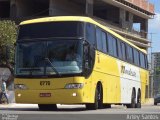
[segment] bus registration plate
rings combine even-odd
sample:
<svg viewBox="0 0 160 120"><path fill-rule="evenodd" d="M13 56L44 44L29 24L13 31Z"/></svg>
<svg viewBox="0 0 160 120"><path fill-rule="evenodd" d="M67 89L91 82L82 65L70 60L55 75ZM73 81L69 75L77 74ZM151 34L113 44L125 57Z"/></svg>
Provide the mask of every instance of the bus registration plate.
<svg viewBox="0 0 160 120"><path fill-rule="evenodd" d="M51 93L40 93L40 97L51 97Z"/></svg>

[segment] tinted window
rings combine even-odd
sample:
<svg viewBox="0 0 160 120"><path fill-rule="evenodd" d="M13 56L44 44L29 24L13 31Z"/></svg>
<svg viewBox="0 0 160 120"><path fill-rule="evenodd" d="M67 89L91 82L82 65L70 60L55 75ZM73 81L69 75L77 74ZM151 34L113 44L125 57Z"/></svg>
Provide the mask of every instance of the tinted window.
<svg viewBox="0 0 160 120"><path fill-rule="evenodd" d="M139 52L135 49L133 50L134 56L134 63L139 66Z"/></svg>
<svg viewBox="0 0 160 120"><path fill-rule="evenodd" d="M109 54L114 56L117 57L118 56L117 47L117 39L112 36L113 35L108 34L107 37L108 35L108 50Z"/></svg>
<svg viewBox="0 0 160 120"><path fill-rule="evenodd" d="M125 60L126 60L126 48L125 43L122 42L121 44L122 52L122 59Z"/></svg>
<svg viewBox="0 0 160 120"><path fill-rule="evenodd" d="M123 58L122 53L122 49L120 40L117 40L118 53L118 56L121 60Z"/></svg>
<svg viewBox="0 0 160 120"><path fill-rule="evenodd" d="M132 47L128 45L127 48L127 58L128 62L134 63L133 62L133 48Z"/></svg>
<svg viewBox="0 0 160 120"><path fill-rule="evenodd" d="M97 49L101 51L103 51L102 38L102 34L101 29L97 28L96 31L96 35L97 45Z"/></svg>
<svg viewBox="0 0 160 120"><path fill-rule="evenodd" d="M143 53L140 53L140 66L144 68L145 68L145 57Z"/></svg>
<svg viewBox="0 0 160 120"><path fill-rule="evenodd" d="M146 69L148 69L148 59L146 54L145 56L145 61Z"/></svg>
<svg viewBox="0 0 160 120"><path fill-rule="evenodd" d="M113 37L112 39L113 41L113 54L116 58L118 56L117 52L118 54L117 49L117 39Z"/></svg>
<svg viewBox="0 0 160 120"><path fill-rule="evenodd" d="M113 49L113 42L112 38L114 38L109 34L107 35L108 39L108 51L110 55L113 55L114 54Z"/></svg>
<svg viewBox="0 0 160 120"><path fill-rule="evenodd" d="M107 53L107 37L106 33L102 32L102 40L103 52L106 53Z"/></svg>
<svg viewBox="0 0 160 120"><path fill-rule="evenodd" d="M95 45L95 26L89 23L87 23L86 26L86 38L88 42L94 45Z"/></svg>
<svg viewBox="0 0 160 120"><path fill-rule="evenodd" d="M41 38L58 37L82 37L84 32L83 28L84 24L81 22L42 22L44 23L39 23L31 24L21 25L20 27L18 39L20 40L21 39L26 39Z"/></svg>

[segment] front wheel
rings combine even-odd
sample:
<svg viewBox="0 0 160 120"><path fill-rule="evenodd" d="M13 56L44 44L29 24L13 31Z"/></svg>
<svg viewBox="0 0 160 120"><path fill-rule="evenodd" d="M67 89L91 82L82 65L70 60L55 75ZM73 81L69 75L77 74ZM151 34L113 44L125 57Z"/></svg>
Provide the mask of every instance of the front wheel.
<svg viewBox="0 0 160 120"><path fill-rule="evenodd" d="M103 108L111 108L111 104L103 104Z"/></svg>
<svg viewBox="0 0 160 120"><path fill-rule="evenodd" d="M86 109L91 110L102 109L103 107L103 96L102 87L99 85L96 89L95 94L95 98L94 103L87 103L86 105Z"/></svg>
<svg viewBox="0 0 160 120"><path fill-rule="evenodd" d="M137 101L136 108L141 108L141 92L140 91L138 92Z"/></svg>

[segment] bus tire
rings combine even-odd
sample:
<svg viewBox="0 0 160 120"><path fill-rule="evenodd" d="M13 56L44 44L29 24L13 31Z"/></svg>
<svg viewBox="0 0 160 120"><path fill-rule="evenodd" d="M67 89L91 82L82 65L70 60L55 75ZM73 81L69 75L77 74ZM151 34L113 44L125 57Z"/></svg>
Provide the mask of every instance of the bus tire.
<svg viewBox="0 0 160 120"><path fill-rule="evenodd" d="M137 96L137 101L136 108L141 108L141 94L140 89Z"/></svg>
<svg viewBox="0 0 160 120"><path fill-rule="evenodd" d="M103 104L103 108L111 108L111 104Z"/></svg>
<svg viewBox="0 0 160 120"><path fill-rule="evenodd" d="M91 110L102 109L103 107L103 92L102 87L100 84L96 87L95 94L95 98L94 103L87 103L86 105L86 109Z"/></svg>
<svg viewBox="0 0 160 120"><path fill-rule="evenodd" d="M131 100L131 104L127 104L127 106L126 104L127 108L135 108L136 106L136 96L134 88L132 91Z"/></svg>
<svg viewBox="0 0 160 120"><path fill-rule="evenodd" d="M154 105L157 105L159 103L154 102Z"/></svg>
<svg viewBox="0 0 160 120"><path fill-rule="evenodd" d="M39 110L44 111L48 111L57 110L57 105L55 104L38 104Z"/></svg>

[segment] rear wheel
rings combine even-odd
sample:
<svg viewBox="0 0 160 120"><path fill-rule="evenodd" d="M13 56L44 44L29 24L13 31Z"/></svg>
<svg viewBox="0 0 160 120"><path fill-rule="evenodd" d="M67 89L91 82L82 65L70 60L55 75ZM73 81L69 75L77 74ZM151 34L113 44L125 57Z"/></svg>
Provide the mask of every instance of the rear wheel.
<svg viewBox="0 0 160 120"><path fill-rule="evenodd" d="M111 104L103 104L103 108L111 108Z"/></svg>
<svg viewBox="0 0 160 120"><path fill-rule="evenodd" d="M57 110L57 105L55 104L38 104L39 110L47 111L56 110Z"/></svg>
<svg viewBox="0 0 160 120"><path fill-rule="evenodd" d="M137 101L136 108L141 108L141 92L140 91L138 92Z"/></svg>
<svg viewBox="0 0 160 120"><path fill-rule="evenodd" d="M154 101L154 105L157 105L156 101L155 103Z"/></svg>
<svg viewBox="0 0 160 120"><path fill-rule="evenodd" d="M135 108L136 106L136 95L134 90L132 90L131 100L131 104L127 104L127 106L126 104L127 108Z"/></svg>

